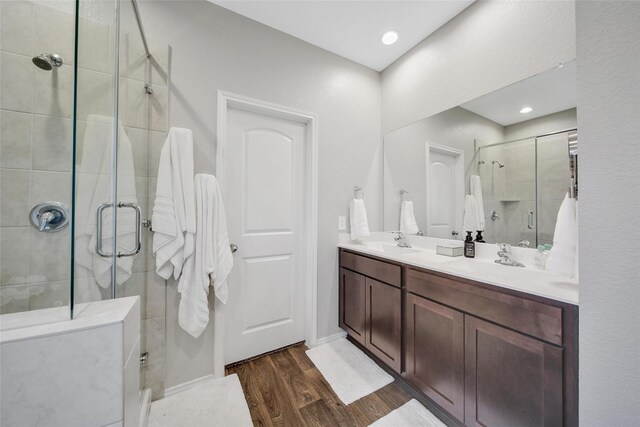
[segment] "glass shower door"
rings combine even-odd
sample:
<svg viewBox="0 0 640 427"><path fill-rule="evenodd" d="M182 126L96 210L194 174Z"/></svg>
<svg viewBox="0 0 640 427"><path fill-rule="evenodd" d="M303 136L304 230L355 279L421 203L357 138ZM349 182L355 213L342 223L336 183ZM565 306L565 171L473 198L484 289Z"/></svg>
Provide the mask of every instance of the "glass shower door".
<svg viewBox="0 0 640 427"><path fill-rule="evenodd" d="M537 198L538 212L538 244L553 243L553 238L558 211L565 196L568 192L571 179L568 147L570 131L537 138L538 180L538 194Z"/></svg>

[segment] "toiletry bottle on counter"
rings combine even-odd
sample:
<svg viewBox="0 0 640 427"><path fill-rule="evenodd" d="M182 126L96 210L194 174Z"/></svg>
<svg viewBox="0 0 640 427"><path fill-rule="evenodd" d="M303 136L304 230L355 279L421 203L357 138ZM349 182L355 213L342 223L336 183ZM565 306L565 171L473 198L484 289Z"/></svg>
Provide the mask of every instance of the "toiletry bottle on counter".
<svg viewBox="0 0 640 427"><path fill-rule="evenodd" d="M473 240L472 233L471 231L467 231L467 235L465 239L464 248L464 256L468 258L474 258L475 256L475 244Z"/></svg>
<svg viewBox="0 0 640 427"><path fill-rule="evenodd" d="M475 237L475 242L484 243L486 243L482 235L483 230L477 230L476 239Z"/></svg>

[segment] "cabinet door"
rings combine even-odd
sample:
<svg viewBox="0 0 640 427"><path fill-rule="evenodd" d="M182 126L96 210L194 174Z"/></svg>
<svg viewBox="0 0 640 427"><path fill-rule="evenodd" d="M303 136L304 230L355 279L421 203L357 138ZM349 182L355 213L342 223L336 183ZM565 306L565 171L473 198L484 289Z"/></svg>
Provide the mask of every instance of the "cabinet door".
<svg viewBox="0 0 640 427"><path fill-rule="evenodd" d="M346 269L342 268L340 271L340 312L339 319L340 327L344 329L349 335L362 344L365 345L365 277Z"/></svg>
<svg viewBox="0 0 640 427"><path fill-rule="evenodd" d="M493 427L498 426L561 426L563 421L562 349L527 336L481 320L470 316L466 316L466 425L471 426Z"/></svg>
<svg viewBox="0 0 640 427"><path fill-rule="evenodd" d="M367 323L365 346L380 359L397 372L401 373L401 289L392 286L366 277L366 325Z"/></svg>
<svg viewBox="0 0 640 427"><path fill-rule="evenodd" d="M415 385L429 397L458 419L464 422L464 315L460 312L418 296L411 294L407 294L406 310L407 336L406 367L407 379Z"/></svg>

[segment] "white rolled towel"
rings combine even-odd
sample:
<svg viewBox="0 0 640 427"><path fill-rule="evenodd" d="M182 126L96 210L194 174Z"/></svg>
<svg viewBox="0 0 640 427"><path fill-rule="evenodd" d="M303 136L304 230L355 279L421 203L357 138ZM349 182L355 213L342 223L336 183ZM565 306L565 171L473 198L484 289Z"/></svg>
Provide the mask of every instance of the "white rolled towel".
<svg viewBox="0 0 640 427"><path fill-rule="evenodd" d="M363 237L369 236L370 232L369 231L367 216L364 200L360 199L353 199L350 204L350 232L352 240L357 240Z"/></svg>
<svg viewBox="0 0 640 427"><path fill-rule="evenodd" d="M567 193L559 210L554 233L553 245L546 263L546 270L557 273L570 278L574 277L576 273L577 245L578 237L576 200L571 198Z"/></svg>
<svg viewBox="0 0 640 427"><path fill-rule="evenodd" d="M403 201L401 205L400 220L400 231L405 234L414 235L420 231L415 218L413 203L412 201Z"/></svg>

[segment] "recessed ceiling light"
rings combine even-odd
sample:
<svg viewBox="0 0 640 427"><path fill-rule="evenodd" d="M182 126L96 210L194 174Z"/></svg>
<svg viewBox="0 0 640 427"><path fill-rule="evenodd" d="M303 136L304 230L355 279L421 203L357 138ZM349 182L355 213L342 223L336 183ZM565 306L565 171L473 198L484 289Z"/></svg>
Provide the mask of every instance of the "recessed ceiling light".
<svg viewBox="0 0 640 427"><path fill-rule="evenodd" d="M529 113L534 110L530 107L525 107L520 110L520 113L525 114Z"/></svg>
<svg viewBox="0 0 640 427"><path fill-rule="evenodd" d="M398 39L398 35L397 32L393 31L387 31L382 35L381 40L383 44L388 45L394 44Z"/></svg>

